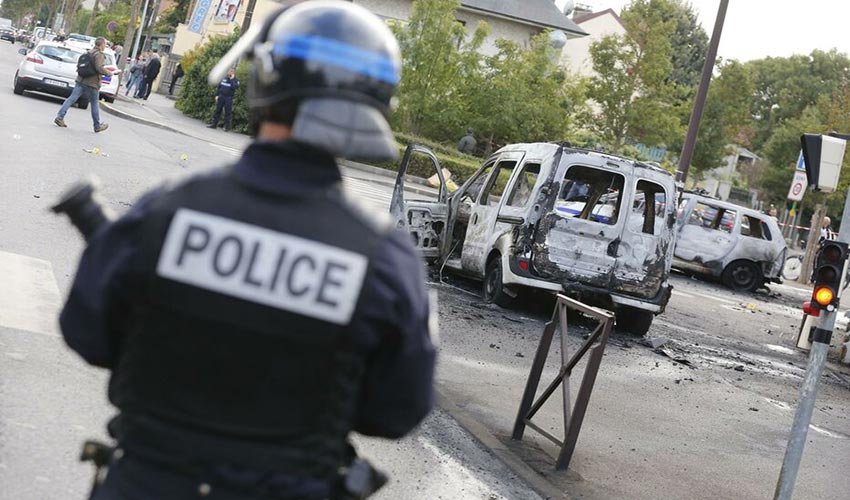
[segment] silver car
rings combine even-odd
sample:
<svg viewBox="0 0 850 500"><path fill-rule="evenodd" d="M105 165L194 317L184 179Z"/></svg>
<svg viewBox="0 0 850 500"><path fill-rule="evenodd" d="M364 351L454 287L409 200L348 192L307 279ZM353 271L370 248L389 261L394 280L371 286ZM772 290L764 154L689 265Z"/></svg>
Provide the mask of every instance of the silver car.
<svg viewBox="0 0 850 500"><path fill-rule="evenodd" d="M672 176L664 170L637 161L552 143L512 144L495 152L460 188L448 196L444 175L435 154L422 146L410 145L402 161L390 208L399 227L407 228L423 256L445 268L483 281L484 299L506 307L525 289L530 288L564 293L594 305L617 311L618 328L640 336L647 332L655 315L662 313L670 297L671 287L668 282L675 231L675 188ZM428 165L441 181L439 193L429 200L415 199L404 192L405 175L412 166Z"/></svg>
<svg viewBox="0 0 850 500"><path fill-rule="evenodd" d="M14 94L21 95L27 91L41 92L62 97L66 97L70 95L76 83L77 73L77 61L83 53L84 49L67 45L62 43L42 41L30 51L21 48L18 52L26 57L21 61L14 77ZM82 98L77 101L77 106L82 109L87 109L89 102Z"/></svg>
<svg viewBox="0 0 850 500"><path fill-rule="evenodd" d="M755 210L696 194L685 193L678 210L678 236L674 254L673 268L717 278L726 286L738 291L753 291L768 282L780 282L780 276L787 249L785 241L777 222L774 218Z"/></svg>

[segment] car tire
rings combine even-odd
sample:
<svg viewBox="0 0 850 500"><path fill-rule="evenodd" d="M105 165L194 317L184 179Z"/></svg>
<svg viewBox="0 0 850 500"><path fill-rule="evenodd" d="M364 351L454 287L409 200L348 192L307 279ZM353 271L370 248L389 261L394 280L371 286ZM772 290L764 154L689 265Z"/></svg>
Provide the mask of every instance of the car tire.
<svg viewBox="0 0 850 500"><path fill-rule="evenodd" d="M655 315L653 312L629 307L625 307L617 310L615 320L616 329L618 332L638 336L645 336L649 331Z"/></svg>
<svg viewBox="0 0 850 500"><path fill-rule="evenodd" d="M724 285L736 291L746 292L750 292L754 291L763 285L764 279L762 272L754 262L746 260L736 260L726 266L721 276L721 280Z"/></svg>
<svg viewBox="0 0 850 500"><path fill-rule="evenodd" d="M110 103L110 104L114 103L115 99L116 98L112 97L104 96L103 99L106 103Z"/></svg>
<svg viewBox="0 0 850 500"><path fill-rule="evenodd" d="M483 297L485 302L492 303L504 308L509 308L513 303L514 299L506 293L505 286L503 282L503 275L500 258L497 255L488 262L486 269L483 286Z"/></svg>
<svg viewBox="0 0 850 500"><path fill-rule="evenodd" d="M25 90L24 86L20 83L20 79L19 79L16 74L14 81L13 93L17 95L23 95L23 94Z"/></svg>
<svg viewBox="0 0 850 500"><path fill-rule="evenodd" d="M81 99L77 101L77 107L84 110L88 108L89 102L86 100Z"/></svg>

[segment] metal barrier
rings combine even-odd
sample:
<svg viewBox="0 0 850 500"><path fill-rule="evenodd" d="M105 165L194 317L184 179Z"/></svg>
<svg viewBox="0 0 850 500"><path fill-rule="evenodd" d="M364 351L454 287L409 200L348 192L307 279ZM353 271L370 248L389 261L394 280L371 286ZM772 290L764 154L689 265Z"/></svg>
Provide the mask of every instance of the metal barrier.
<svg viewBox="0 0 850 500"><path fill-rule="evenodd" d="M589 306L562 295L558 295L552 318L545 326L537 351L534 358L513 431L512 438L516 440L522 440L526 426L531 428L550 440L561 448L556 463L556 469L561 470L567 469L573 455L579 434L607 342L614 323L614 315ZM565 439L562 441L530 421L556 390L560 384L563 389L564 430ZM590 335L572 357L568 357L567 309L572 309L597 319L599 323ZM556 329L560 332L561 346L561 367L558 374L535 402L535 396ZM573 370L584 355L590 353L581 381L574 408L571 409L570 386L570 378Z"/></svg>

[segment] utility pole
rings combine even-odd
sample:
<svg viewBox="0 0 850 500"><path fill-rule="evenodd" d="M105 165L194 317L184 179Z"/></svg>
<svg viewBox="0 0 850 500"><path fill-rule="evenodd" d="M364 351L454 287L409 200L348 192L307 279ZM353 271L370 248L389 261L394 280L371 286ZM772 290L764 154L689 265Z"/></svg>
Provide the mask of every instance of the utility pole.
<svg viewBox="0 0 850 500"><path fill-rule="evenodd" d="M146 13L148 6L148 0L144 0L144 4L141 15L141 19L136 34L136 39L132 54L133 59L137 58L141 48L140 45L141 34L145 24L145 19Z"/></svg>
<svg viewBox="0 0 850 500"><path fill-rule="evenodd" d="M98 14L99 8L100 0L95 0L92 12L86 27L84 34L91 36L91 32L93 28L95 20Z"/></svg>
<svg viewBox="0 0 850 500"><path fill-rule="evenodd" d="M832 337L847 263L847 246L850 241L850 189L848 189L837 241L826 240L816 256L812 302L806 304L804 312L818 317L817 325L812 330L812 346L795 414L773 500L791 500L816 399L818 383L823 371ZM829 134L833 137L805 134L801 139L806 163L808 183L828 193L835 191L849 135ZM812 232L819 221L813 219ZM824 170L830 171L826 176Z"/></svg>
<svg viewBox="0 0 850 500"><path fill-rule="evenodd" d="M701 80L694 103L685 142L680 156L676 179L677 183L683 188L687 177L694 150L706 99L712 76L723 26L728 6L729 0L721 0L702 73Z"/></svg>
<svg viewBox="0 0 850 500"><path fill-rule="evenodd" d="M246 11L240 31L240 37L246 33L250 27L252 21L253 13L256 4L256 0L249 0L248 5L247 3Z"/></svg>
<svg viewBox="0 0 850 500"><path fill-rule="evenodd" d="M125 37L123 45L125 48L125 52L128 56L133 57L132 46L133 40L135 33L135 23L139 15L141 4L141 0L133 0L131 11L130 21ZM126 65L126 57L122 57L119 63L119 68L124 69Z"/></svg>

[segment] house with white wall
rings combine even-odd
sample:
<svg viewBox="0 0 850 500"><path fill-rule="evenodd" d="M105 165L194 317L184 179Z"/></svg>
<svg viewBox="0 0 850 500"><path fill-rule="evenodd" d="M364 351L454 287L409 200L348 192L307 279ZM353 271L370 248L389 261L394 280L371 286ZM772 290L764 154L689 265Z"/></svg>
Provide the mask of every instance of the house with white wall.
<svg viewBox="0 0 850 500"><path fill-rule="evenodd" d="M573 74L584 77L590 77L594 75L590 50L591 45L607 36L615 35L626 36L626 29L619 15L612 9L607 9L596 13L577 12L572 21L589 36L569 40L562 51L561 64Z"/></svg>
<svg viewBox="0 0 850 500"><path fill-rule="evenodd" d="M496 43L499 38L514 41L523 46L534 36L545 30L560 31L566 36L568 46L575 38L586 36L585 32L559 10L552 0L462 0L456 16L459 22L463 23L469 36L473 34L479 21L484 21L492 28L480 51L486 55L492 55L497 52ZM413 0L351 0L356 4L363 6L382 18L389 20L404 21L410 17L413 5Z"/></svg>

